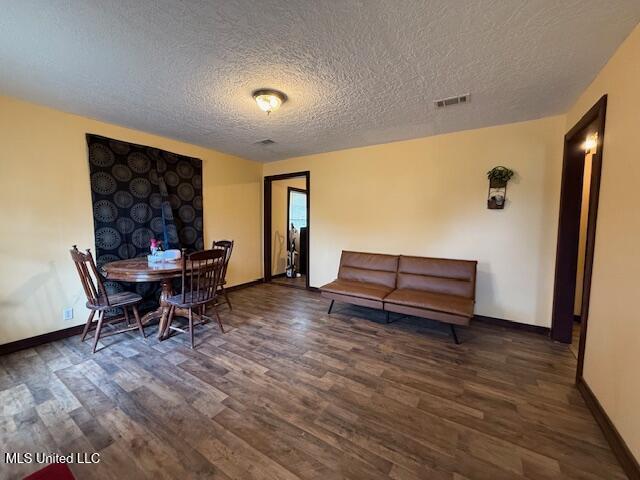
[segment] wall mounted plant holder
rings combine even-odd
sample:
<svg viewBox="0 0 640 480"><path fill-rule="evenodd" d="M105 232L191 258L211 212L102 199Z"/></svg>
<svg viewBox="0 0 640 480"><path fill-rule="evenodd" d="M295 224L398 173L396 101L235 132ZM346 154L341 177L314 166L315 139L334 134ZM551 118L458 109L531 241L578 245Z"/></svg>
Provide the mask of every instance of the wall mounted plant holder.
<svg viewBox="0 0 640 480"><path fill-rule="evenodd" d="M497 166L486 173L489 180L489 187L487 205L488 209L503 209L506 202L506 195L507 183L512 177L514 173L513 171L503 166Z"/></svg>

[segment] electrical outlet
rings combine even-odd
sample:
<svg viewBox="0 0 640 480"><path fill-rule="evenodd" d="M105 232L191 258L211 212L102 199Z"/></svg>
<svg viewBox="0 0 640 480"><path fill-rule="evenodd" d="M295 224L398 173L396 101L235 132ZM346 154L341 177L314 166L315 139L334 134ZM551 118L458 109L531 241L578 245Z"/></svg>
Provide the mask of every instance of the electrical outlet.
<svg viewBox="0 0 640 480"><path fill-rule="evenodd" d="M72 320L74 315L73 310L73 308L67 308L63 310L63 320Z"/></svg>

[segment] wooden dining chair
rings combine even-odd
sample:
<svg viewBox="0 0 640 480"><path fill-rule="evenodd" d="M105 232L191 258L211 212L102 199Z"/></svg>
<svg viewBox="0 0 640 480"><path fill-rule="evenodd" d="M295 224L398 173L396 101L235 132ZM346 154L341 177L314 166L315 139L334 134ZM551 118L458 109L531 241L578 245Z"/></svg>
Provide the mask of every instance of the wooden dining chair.
<svg viewBox="0 0 640 480"><path fill-rule="evenodd" d="M234 240L221 240L219 241L214 241L212 245L212 249L219 249L224 251L224 266L222 274L222 280L218 288L218 293L224 296L225 300L222 304L226 304L229 306L229 310L232 310L232 306L225 288L226 284L226 277L228 265L230 260L234 245Z"/></svg>
<svg viewBox="0 0 640 480"><path fill-rule="evenodd" d="M109 295L104 286L103 278L96 266L92 254L88 248L85 253L78 250L75 244L70 252L78 273L87 299L86 306L90 311L88 319L82 333L81 342L83 342L91 328L95 327L95 333L92 353L96 352L97 344L100 338L138 329L143 338L146 338L137 307L137 304L143 299L140 295L130 292L121 292ZM103 324L112 324L126 321L127 327L108 332L102 335ZM124 315L105 320L105 311L112 309L122 309ZM135 320L135 324L131 325L128 309L132 310ZM96 312L98 312L98 320L93 322Z"/></svg>
<svg viewBox="0 0 640 480"><path fill-rule="evenodd" d="M194 327L212 319L206 315L206 306L211 307L216 317L220 329L224 334L224 329L215 304L216 298L219 292L218 287L223 278L224 264L224 251L220 248L195 252L188 255L183 249L181 283L182 289L181 293L168 298L167 302L170 306L165 336L172 330L187 333L184 329L171 325L177 309L183 309L188 310L188 317L191 348L194 348ZM194 323L194 316L198 317L198 322Z"/></svg>

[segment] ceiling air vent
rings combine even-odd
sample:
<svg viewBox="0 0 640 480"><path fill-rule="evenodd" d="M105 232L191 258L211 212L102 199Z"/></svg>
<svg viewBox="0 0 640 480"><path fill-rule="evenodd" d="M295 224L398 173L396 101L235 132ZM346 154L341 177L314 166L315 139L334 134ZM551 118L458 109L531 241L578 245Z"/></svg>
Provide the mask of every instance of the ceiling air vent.
<svg viewBox="0 0 640 480"><path fill-rule="evenodd" d="M256 142L256 145L261 145L265 146L275 144L275 140L274 142L272 139L266 139Z"/></svg>
<svg viewBox="0 0 640 480"><path fill-rule="evenodd" d="M437 108L442 108L451 106L459 104L465 104L470 102L470 94L465 94L463 95L445 98L443 99L435 100L434 103Z"/></svg>

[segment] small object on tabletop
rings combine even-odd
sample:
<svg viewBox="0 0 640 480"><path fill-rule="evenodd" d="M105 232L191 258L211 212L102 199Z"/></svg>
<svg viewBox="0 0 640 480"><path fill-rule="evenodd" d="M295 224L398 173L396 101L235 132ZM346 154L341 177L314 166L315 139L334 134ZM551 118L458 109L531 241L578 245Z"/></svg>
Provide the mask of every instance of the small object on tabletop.
<svg viewBox="0 0 640 480"><path fill-rule="evenodd" d="M180 250L174 249L164 251L162 247L162 242L156 239L150 239L150 248L151 254L147 256L149 264L153 264L162 262L175 261L179 260L181 258L181 254Z"/></svg>
<svg viewBox="0 0 640 480"><path fill-rule="evenodd" d="M154 256L158 254L161 250L161 242L158 240L154 238L153 237L150 241L150 247L151 255Z"/></svg>

